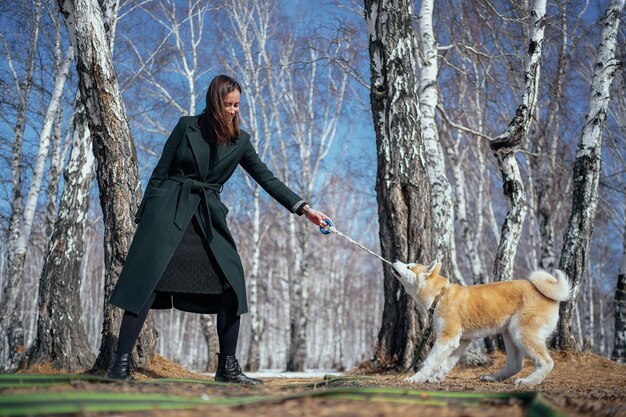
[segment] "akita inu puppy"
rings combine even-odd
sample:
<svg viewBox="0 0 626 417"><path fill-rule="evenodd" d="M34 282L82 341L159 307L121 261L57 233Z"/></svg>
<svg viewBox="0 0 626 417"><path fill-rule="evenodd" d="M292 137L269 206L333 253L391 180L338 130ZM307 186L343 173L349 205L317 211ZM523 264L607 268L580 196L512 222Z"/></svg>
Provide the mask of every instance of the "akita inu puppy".
<svg viewBox="0 0 626 417"><path fill-rule="evenodd" d="M482 381L502 381L516 374L522 369L525 355L531 359L536 369L528 377L515 379L515 385L525 384L530 385L541 383L554 366L546 346L546 340L555 329L559 314L559 302L569 300L571 296L571 286L563 271L556 271L556 278L542 270L534 271L527 280L514 280L467 287L450 283L448 279L439 274L441 267L436 261L427 266L415 263L407 264L397 261L393 265L393 271L408 293L426 311L437 301L433 316L434 344L430 353L417 373L404 381L411 382L430 382L441 381L454 366L472 339L499 334L503 336L507 357L505 367L494 374L481 376Z"/></svg>

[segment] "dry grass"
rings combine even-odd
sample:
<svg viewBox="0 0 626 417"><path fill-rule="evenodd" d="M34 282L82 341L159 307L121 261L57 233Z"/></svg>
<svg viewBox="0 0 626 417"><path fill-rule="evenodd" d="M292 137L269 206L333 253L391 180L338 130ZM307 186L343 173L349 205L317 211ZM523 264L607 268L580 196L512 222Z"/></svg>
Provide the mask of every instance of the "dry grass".
<svg viewBox="0 0 626 417"><path fill-rule="evenodd" d="M556 364L554 370L540 386L533 389L542 393L549 403L555 406L569 416L626 416L626 367L589 353L551 352ZM220 406L215 412L227 412L230 417L262 416L266 415L297 416L309 415L322 416L390 416L410 414L424 416L498 416L514 417L523 415L523 409L516 403L470 407L459 404L447 407L428 407L389 402L336 400L316 398L300 398L277 403L259 404L226 409ZM160 393L192 397L217 398L257 395L268 396L284 395L314 389L303 385L320 382L320 378L266 378L265 385L256 387L207 385L194 383L157 384L99 383L77 381L69 385L58 385L49 387L3 390L3 394L43 391L52 392L72 390L116 392ZM502 366L506 357L500 353L493 355L493 365L478 368L457 366L443 383L431 385L424 384L410 385L403 382L404 375L392 372L372 373L365 366L349 373L372 377L343 383L342 386L367 387L398 387L421 390L463 392L508 392L529 390L513 386L512 380L499 383L483 383L478 378L481 374L492 372ZM138 382L164 378L192 378L212 381L212 377L190 371L157 355L147 368L138 369L135 375ZM160 417L165 416L198 417L207 415L206 409L181 411L158 411L127 413L123 415L134 416ZM58 374L62 372L44 364L21 371L27 373ZM521 374L526 375L533 371L528 361ZM91 416L107 415L102 413L90 413ZM318 384L319 390L324 384Z"/></svg>

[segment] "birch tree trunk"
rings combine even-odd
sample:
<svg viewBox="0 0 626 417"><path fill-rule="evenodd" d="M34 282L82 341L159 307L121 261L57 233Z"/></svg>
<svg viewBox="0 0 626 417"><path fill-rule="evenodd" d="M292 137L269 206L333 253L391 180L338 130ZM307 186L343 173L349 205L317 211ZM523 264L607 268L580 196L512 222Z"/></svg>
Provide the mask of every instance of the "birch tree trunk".
<svg viewBox="0 0 626 417"><path fill-rule="evenodd" d="M53 367L70 371L85 369L91 366L95 359L88 342L82 318L83 314L80 298L81 275L81 266L84 250L84 228L87 223L90 189L93 178L94 156L84 107L77 96L75 107L73 142L69 161L64 173L65 184L54 229L49 241L39 285L39 315L37 323L37 333L30 352L29 359L31 363L42 363L51 362Z"/></svg>
<svg viewBox="0 0 626 417"><path fill-rule="evenodd" d="M202 329L208 351L207 358L207 365L205 371L208 372L215 372L217 368L217 364L218 360L216 355L219 351L219 343L216 331L215 317L212 315L202 315L201 318Z"/></svg>
<svg viewBox="0 0 626 417"><path fill-rule="evenodd" d="M497 160L499 169L503 178L503 191L509 205L508 211L501 229L501 236L494 265L494 280L503 281L512 279L515 256L526 212L525 191L518 164L515 155L521 142L526 136L536 108L540 70L540 60L544 35L546 0L534 0L531 9L531 22L530 39L527 58L524 73L524 94L515 116L504 133L491 141L490 146Z"/></svg>
<svg viewBox="0 0 626 417"><path fill-rule="evenodd" d="M612 349L611 359L620 363L626 363L626 226L624 232L623 251L616 286L614 297L614 314L615 330L613 350Z"/></svg>
<svg viewBox="0 0 626 417"><path fill-rule="evenodd" d="M556 266L555 240L555 215L560 212L562 201L558 196L558 190L557 186L561 175L556 175L558 157L557 152L559 142L561 137L560 124L561 101L563 96L566 70L569 63L569 52L567 17L567 1L561 4L560 46L558 60L556 79L550 86L550 104L546 121L548 133L545 138L538 138L538 152L542 157L538 161L536 170L539 174L535 182L537 201L537 215L540 233L540 248L539 267L549 270Z"/></svg>
<svg viewBox="0 0 626 417"><path fill-rule="evenodd" d="M44 174L45 165L48 158L48 153L52 128L60 103L73 55L73 50L70 46L61 65L55 72L55 84L39 138L39 147L26 202L23 214L22 225L15 245L10 248L8 256L7 275L7 284L4 289L3 303L0 307L0 334L2 338L0 345L0 369L6 371L15 371L23 359L25 350L24 338L18 294L24 270L24 263Z"/></svg>
<svg viewBox="0 0 626 417"><path fill-rule="evenodd" d="M260 212L260 191L258 186L254 187L253 198L253 206L252 241L253 246L252 251L251 268L249 276L249 294L250 320L251 324L250 329L250 343L248 351L248 358L246 364L246 370L254 372L259 369L260 355L259 345L260 341L261 326L258 308L258 286L259 270L261 253Z"/></svg>
<svg viewBox="0 0 626 417"><path fill-rule="evenodd" d="M26 123L26 115L33 78L41 18L41 1L34 1L33 21L24 78L21 83L11 61L11 57L7 56L7 64L11 68L16 86L19 99L16 122L14 129L14 141L12 147L11 169L12 183L11 214L9 219L7 256L7 276L4 282L0 308L0 331L0 371L15 371L21 362L24 345L24 331L21 313L20 289L22 282L22 274L13 272L11 267L16 260L15 258L22 227L23 204L22 185L22 158L23 142Z"/></svg>
<svg viewBox="0 0 626 417"><path fill-rule="evenodd" d="M435 254L429 184L422 156L422 141L420 129L420 114L414 56L415 34L411 25L412 3L406 0L365 0L365 18L368 30L371 77L370 99L377 144L377 180L376 185L382 257L391 260L429 262ZM403 368L411 362L421 330L425 327L423 314L417 312L415 303L404 291L401 285L394 277L389 266L384 264L384 308L381 328L379 332L374 361L378 367L393 366Z"/></svg>
<svg viewBox="0 0 626 417"><path fill-rule="evenodd" d="M62 150L63 142L62 138L63 134L63 105L60 105L57 110L53 124L50 145L50 157L48 179L48 186L46 192L46 197L47 205L43 222L43 234L46 238L50 236L56 216L58 197L58 188L65 158L62 154ZM58 13L50 13L55 30L55 50L58 51L55 55L55 68L59 68L63 57L61 52L62 30L62 23L61 18Z"/></svg>
<svg viewBox="0 0 626 417"><path fill-rule="evenodd" d="M100 351L94 367L103 369L109 364L116 340L122 312L108 303L114 286L117 281L135 229L132 217L138 205L141 193L136 152L113 65L112 56L103 21L103 11L94 0L57 0L77 54L77 69L79 76L79 87L85 107L97 163L96 170L104 221L105 266L105 296L103 334ZM155 330L145 327L137 344L138 364L145 364L153 354L156 342ZM103 10L108 17L107 11L114 8Z"/></svg>
<svg viewBox="0 0 626 417"><path fill-rule="evenodd" d="M44 231L43 236L47 237L51 235L53 228L57 212L58 200L58 188L65 158L62 135L63 111L59 108L55 119L54 130L51 142L51 148L50 163L48 185L46 193L47 205L43 228Z"/></svg>
<svg viewBox="0 0 626 417"><path fill-rule="evenodd" d="M436 257L442 263L444 273L458 281L463 281L457 268L452 266L457 264L451 253L451 245L454 238L454 212L451 187L446 175L444 156L439 141L439 136L435 118L436 108L438 101L438 87L437 83L438 67L437 46L433 29L433 16L434 0L422 0L419 16L420 48L423 61L420 74L420 83L419 100L421 116L421 132L424 149L424 160L431 189L430 197L433 208L433 228L437 250Z"/></svg>
<svg viewBox="0 0 626 417"><path fill-rule="evenodd" d="M487 283L488 277L484 269L480 254L481 250L480 242L483 236L484 224L484 201L490 201L486 191L489 187L485 185L485 173L489 172L485 167L484 141L480 135L484 136L484 107L482 103L480 91L486 90L484 81L480 78L476 61L471 61L472 69L465 65L461 68L469 73L473 70L474 82L471 88L474 94L467 97L474 97L470 102L470 109L468 113L473 115L472 119L465 121L469 124L476 124L475 145L461 149L463 138L462 130L456 129L456 140L452 140L446 146L446 151L449 159L453 179L455 204L454 216L460 227L460 240L472 277L471 283ZM466 173L471 170L479 173L476 186L467 184ZM465 167L470 150L474 152L476 159L476 167L468 169ZM459 86L458 97L465 97L468 93L467 82L461 82ZM475 209L471 213L469 205L471 201L470 196L475 198ZM452 137L451 133L446 132L443 137ZM445 115L443 120L448 121Z"/></svg>
<svg viewBox="0 0 626 417"><path fill-rule="evenodd" d="M595 344L595 330L594 309L594 305L593 282L592 277L589 273L588 288L588 297L589 301L586 303L587 307L587 313L588 318L587 320L588 346L586 350L592 351Z"/></svg>
<svg viewBox="0 0 626 417"><path fill-rule="evenodd" d="M33 25L30 40L28 52L27 66L24 78L21 85L14 70L13 70L16 85L18 86L18 90L19 102L17 112L16 124L14 128L14 141L12 147L12 159L11 164L12 184L11 215L9 219L9 227L8 232L9 244L8 253L12 252L17 242L21 228L21 221L23 209L22 192L22 152L24 135L26 123L26 114L30 93L33 83L33 77L41 16L41 1L37 0L34 3ZM10 286L14 292L18 290L19 285L8 280L6 286ZM8 64L12 67L10 60Z"/></svg>
<svg viewBox="0 0 626 417"><path fill-rule="evenodd" d="M465 173L461 167L461 163L464 158L460 153L458 147L460 140L460 133L459 138L456 143L448 148L448 154L450 157L452 171L455 185L456 199L456 206L455 215L461 227L461 240L463 244L472 276L472 283L485 283L485 275L479 253L479 247L478 236L482 231L481 220L474 222L474 230L472 227L468 216L467 207ZM479 189L476 194L479 201L482 199L482 190ZM478 204L479 209L475 215L481 219L482 213Z"/></svg>
<svg viewBox="0 0 626 417"><path fill-rule="evenodd" d="M605 126L610 95L610 88L616 71L619 66L616 54L617 37L621 14L624 6L624 0L612 0L603 19L601 38L593 71L587 112L580 141L577 148L573 177L573 199L571 213L562 246L559 268L565 272L570 280L573 288L571 300L560 304L560 318L554 343L556 347L566 350L576 350L576 343L571 328L573 306L577 299L587 259L588 244L593 230L593 225L598 203L598 186L601 170L602 133Z"/></svg>

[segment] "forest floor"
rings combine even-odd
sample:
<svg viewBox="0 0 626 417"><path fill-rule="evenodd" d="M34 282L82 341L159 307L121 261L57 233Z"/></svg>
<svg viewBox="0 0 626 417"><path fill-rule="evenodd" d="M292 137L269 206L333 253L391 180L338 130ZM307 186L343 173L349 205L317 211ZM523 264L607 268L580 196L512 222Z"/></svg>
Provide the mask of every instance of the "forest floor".
<svg viewBox="0 0 626 417"><path fill-rule="evenodd" d="M437 384L407 384L402 381L407 375L396 373L374 374L360 368L336 378L265 378L262 386L243 386L213 383L210 376L191 372L160 357L156 357L148 367L137 369L135 383L111 382L89 375L50 375L59 373L41 366L14 375L0 375L0 415L26 415L170 417L203 417L212 412L231 417L266 416L397 416L410 415L446 417L451 416L511 417L524 416L626 416L626 365L620 365L592 354L551 352L556 366L540 387L518 388L510 381L495 383L480 382L480 375L503 367L504 355L499 353L492 356L493 364L487 367L456 366L444 382ZM528 363L520 375L527 375L532 369Z"/></svg>

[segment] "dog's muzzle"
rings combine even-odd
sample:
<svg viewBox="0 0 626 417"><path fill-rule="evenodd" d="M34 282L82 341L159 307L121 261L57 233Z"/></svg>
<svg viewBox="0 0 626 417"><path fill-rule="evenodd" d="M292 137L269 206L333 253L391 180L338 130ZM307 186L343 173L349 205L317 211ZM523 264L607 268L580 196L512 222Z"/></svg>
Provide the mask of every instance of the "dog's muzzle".
<svg viewBox="0 0 626 417"><path fill-rule="evenodd" d="M410 269L407 264L405 264L399 261L396 261L392 266L392 270L393 274L397 277L402 277L402 271L405 269Z"/></svg>

